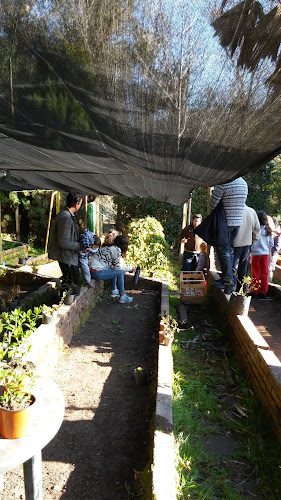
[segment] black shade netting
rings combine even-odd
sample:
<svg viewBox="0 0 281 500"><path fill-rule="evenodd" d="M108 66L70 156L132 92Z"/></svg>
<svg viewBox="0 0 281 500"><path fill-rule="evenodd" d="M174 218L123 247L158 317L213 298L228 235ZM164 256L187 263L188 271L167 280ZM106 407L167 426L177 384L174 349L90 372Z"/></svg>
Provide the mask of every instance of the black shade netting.
<svg viewBox="0 0 281 500"><path fill-rule="evenodd" d="M278 1L153 0L149 2L142 0L0 0L1 97L0 102L0 189L78 189L84 193L151 197L177 205L187 200L191 191L198 186L209 186L228 181L267 162L281 152L281 49L281 7Z"/></svg>

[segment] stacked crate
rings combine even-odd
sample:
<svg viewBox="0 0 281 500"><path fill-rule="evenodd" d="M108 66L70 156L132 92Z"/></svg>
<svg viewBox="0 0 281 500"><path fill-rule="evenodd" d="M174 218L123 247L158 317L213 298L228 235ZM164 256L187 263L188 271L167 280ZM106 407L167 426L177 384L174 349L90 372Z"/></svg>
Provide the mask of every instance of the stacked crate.
<svg viewBox="0 0 281 500"><path fill-rule="evenodd" d="M205 299L206 290L205 289L205 278L203 272L189 271L182 271L180 275L180 282L181 302L188 304L203 304Z"/></svg>

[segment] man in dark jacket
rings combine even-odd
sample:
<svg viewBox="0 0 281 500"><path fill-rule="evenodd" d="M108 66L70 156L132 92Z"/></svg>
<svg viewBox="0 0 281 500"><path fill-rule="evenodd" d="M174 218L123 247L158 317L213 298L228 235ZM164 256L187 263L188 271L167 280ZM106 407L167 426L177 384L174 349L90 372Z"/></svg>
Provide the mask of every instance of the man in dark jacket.
<svg viewBox="0 0 281 500"><path fill-rule="evenodd" d="M78 253L81 248L79 241L79 227L74 214L80 209L82 202L82 195L74 190L67 195L67 206L57 214L51 230L48 248L48 255L50 259L57 260L61 269L63 277L63 284L67 287L72 283L79 286L79 270Z"/></svg>
<svg viewBox="0 0 281 500"><path fill-rule="evenodd" d="M200 246L203 240L199 236L194 234L193 229L199 225L202 221L202 214L195 214L193 217L192 223L184 228L181 232L180 237L180 241L184 244L183 265L181 271L194 271L196 268L201 250L200 251Z"/></svg>

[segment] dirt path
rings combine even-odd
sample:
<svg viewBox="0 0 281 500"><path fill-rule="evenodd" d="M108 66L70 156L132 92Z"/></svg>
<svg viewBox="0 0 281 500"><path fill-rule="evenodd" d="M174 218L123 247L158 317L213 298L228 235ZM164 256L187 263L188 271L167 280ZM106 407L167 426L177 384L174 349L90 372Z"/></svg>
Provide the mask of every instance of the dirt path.
<svg viewBox="0 0 281 500"><path fill-rule="evenodd" d="M125 306L110 298L109 294L98 303L84 326L61 358L52 379L56 382L64 393L66 408L64 422L56 437L43 449L43 500L94 500L123 500L131 496L136 497L142 492L138 473L151 463L152 428L151 423L153 418L156 377L159 311L160 298L156 292L142 289L130 292L134 298L134 303ZM21 466L5 475L4 489L0 494L1 500L25 499ZM154 375L148 386L143 387L136 386L133 374L133 368L141 365ZM150 479L148 472L147 477L148 484Z"/></svg>

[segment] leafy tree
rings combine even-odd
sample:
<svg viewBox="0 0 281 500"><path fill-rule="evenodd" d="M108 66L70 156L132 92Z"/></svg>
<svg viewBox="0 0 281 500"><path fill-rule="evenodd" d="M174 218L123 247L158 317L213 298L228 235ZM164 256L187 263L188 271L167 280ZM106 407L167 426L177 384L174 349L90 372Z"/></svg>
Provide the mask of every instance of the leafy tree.
<svg viewBox="0 0 281 500"><path fill-rule="evenodd" d="M247 204L251 207L255 209L256 211L261 210L271 214L270 197L272 182L273 181L272 177L274 166L274 162L270 162L265 165L261 167L256 171L246 175L244 177L248 184L248 193Z"/></svg>
<svg viewBox="0 0 281 500"><path fill-rule="evenodd" d="M273 165L272 172L272 183L270 187L270 193L269 198L271 210L270 214L281 218L281 201L280 203L281 197L281 155L279 155L270 163Z"/></svg>

